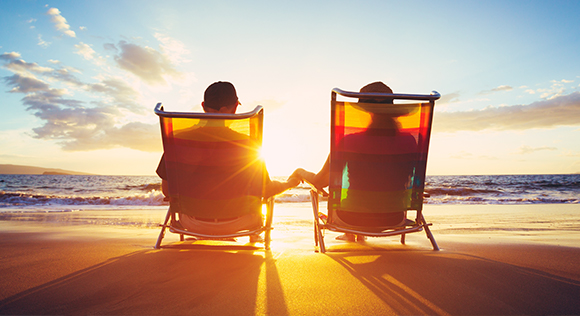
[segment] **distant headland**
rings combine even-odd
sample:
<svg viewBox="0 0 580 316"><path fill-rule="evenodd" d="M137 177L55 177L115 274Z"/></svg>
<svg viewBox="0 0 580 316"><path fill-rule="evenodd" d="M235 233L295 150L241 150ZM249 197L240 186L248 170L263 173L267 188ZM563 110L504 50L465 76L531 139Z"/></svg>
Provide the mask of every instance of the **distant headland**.
<svg viewBox="0 0 580 316"><path fill-rule="evenodd" d="M93 174L81 172L67 170L54 168L47 168L31 166L20 165L4 164L0 164L0 174L37 174L42 175L40 174L49 175L93 175Z"/></svg>

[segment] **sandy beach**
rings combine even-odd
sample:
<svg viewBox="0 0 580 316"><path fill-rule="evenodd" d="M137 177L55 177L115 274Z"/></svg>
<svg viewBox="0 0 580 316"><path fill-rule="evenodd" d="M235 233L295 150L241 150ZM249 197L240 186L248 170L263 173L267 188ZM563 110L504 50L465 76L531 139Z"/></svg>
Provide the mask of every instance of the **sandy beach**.
<svg viewBox="0 0 580 316"><path fill-rule="evenodd" d="M190 241L179 242L178 235L168 234L160 250L152 249L159 230L145 227L86 224L74 221L0 220L0 314L129 315L454 315L580 315L580 206L576 204L475 206L463 205L426 205L425 215L442 250L433 251L424 233L408 234L406 245L401 245L396 238L372 238L360 243L347 243L334 240L336 233L327 233L327 255L314 252L312 221L308 203L276 205L272 247L270 251L248 244L247 238L239 238L238 242ZM114 211L122 219L136 216L139 211ZM146 216L163 216L162 210L148 211ZM95 214L86 213L79 217L90 217Z"/></svg>

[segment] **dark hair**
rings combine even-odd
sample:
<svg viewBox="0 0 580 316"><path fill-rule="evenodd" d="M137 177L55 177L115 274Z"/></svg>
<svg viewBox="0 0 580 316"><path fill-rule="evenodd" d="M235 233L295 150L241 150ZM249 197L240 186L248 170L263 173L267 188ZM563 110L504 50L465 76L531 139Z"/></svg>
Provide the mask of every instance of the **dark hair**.
<svg viewBox="0 0 580 316"><path fill-rule="evenodd" d="M222 107L226 107L230 108L238 103L238 99L235 88L230 82L224 82L220 81L212 84L205 90L204 95L204 106L217 110L221 109Z"/></svg>

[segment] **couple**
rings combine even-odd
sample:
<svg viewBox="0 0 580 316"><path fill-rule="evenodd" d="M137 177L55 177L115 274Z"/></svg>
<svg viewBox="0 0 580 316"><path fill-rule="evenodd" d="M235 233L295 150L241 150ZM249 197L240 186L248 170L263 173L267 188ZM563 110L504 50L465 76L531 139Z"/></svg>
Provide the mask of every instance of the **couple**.
<svg viewBox="0 0 580 316"><path fill-rule="evenodd" d="M265 181L263 197L267 198L283 192L296 186L305 181L319 189L327 187L329 183L329 160L327 160L323 168L316 174L299 168L284 182L271 180L264 166ZM262 224L262 219L260 215L248 214L226 222L221 222L219 226L207 221L199 220L194 217L181 213L179 224L189 230L210 234L218 234L228 231L234 231L248 229ZM214 113L235 114L239 103L235 88L230 82L215 82L206 89L202 106L206 113ZM349 211L342 214L337 214L347 225L364 226L368 225L375 226L377 222L383 224L387 222L399 223L404 214L394 213L385 214L390 218L385 218L383 214L369 213L357 213L355 218L349 218ZM392 93L392 90L381 82L375 82L362 88L360 92ZM167 173L163 156L157 169L157 173L162 179L162 191L167 197L168 193ZM367 99L359 102L372 103L392 103L392 100L379 100ZM353 241L355 237L347 234L339 237L339 239ZM375 114L372 121L380 124L380 115ZM251 236L250 241L260 241L260 236ZM358 215L362 215L365 219L361 222Z"/></svg>

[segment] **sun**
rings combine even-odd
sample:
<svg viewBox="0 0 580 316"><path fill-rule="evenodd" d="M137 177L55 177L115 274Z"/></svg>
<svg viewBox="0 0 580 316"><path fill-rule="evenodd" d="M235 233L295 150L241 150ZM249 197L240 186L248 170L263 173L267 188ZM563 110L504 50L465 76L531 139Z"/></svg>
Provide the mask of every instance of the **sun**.
<svg viewBox="0 0 580 316"><path fill-rule="evenodd" d="M274 145L266 144L270 146L263 146L260 151L261 158L265 161L268 172L271 176L288 176L298 167L297 164L296 159L292 153L288 149L285 144L278 143Z"/></svg>

